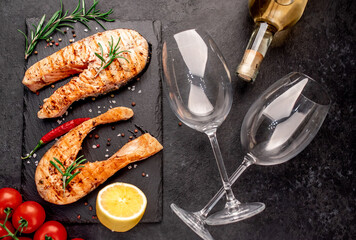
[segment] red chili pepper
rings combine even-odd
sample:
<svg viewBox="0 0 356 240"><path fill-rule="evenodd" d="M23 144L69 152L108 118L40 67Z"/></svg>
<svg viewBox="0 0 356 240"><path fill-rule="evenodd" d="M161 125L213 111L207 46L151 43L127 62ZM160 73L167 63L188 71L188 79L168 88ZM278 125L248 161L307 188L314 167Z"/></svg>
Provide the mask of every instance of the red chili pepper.
<svg viewBox="0 0 356 240"><path fill-rule="evenodd" d="M26 159L32 156L34 152L47 143L51 141L56 138L61 136L68 132L75 127L84 122L90 119L91 118L77 118L79 119L74 119L63 124L52 130L42 137L36 147L25 157L21 157L22 159Z"/></svg>

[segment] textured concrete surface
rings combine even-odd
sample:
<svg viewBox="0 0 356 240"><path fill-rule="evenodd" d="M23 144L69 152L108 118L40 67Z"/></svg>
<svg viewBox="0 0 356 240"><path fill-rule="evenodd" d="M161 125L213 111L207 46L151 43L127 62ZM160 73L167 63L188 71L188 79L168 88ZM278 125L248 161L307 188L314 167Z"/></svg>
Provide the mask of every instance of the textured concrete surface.
<svg viewBox="0 0 356 240"><path fill-rule="evenodd" d="M354 113L355 47L355 24L356 2L351 0L321 0L309 2L302 18L296 26L276 37L261 68L258 79L254 85L246 85L233 78L234 88L234 103L230 114L217 133L229 173L239 165L243 156L239 138L242 120L250 105L264 89L282 76L292 71L302 71L326 85L333 102L328 116L317 136L304 151L288 163L270 167L253 166L243 174L233 189L240 201L263 201L267 207L263 213L239 223L208 228L216 239L355 239L355 164L353 160L355 153L352 141L355 133L353 125L355 117ZM67 226L70 237L82 237L86 239L200 239L171 212L169 205L173 202L189 210L198 210L207 202L220 186L216 165L207 137L184 126L178 127L178 121L163 98L164 124L163 218L161 223L139 225L128 233L113 233L98 224L78 225ZM58 1L18 0L1 0L0 5L0 82L0 108L2 112L0 119L0 164L1 168L0 187L20 185L20 161L22 134L22 102L23 88L21 84L25 63L23 59L24 39L15 29L25 29L25 17L39 17L45 13L49 16L60 7ZM247 10L247 0L234 1L192 0L144 1L132 0L113 1L101 0L100 9L114 8L113 17L120 19L158 19L162 21L164 34L198 25L207 28L218 44L228 63L230 71L234 71L242 56L253 26ZM72 9L78 1L64 0L65 9ZM10 171L6 164L18 165L18 172Z"/></svg>

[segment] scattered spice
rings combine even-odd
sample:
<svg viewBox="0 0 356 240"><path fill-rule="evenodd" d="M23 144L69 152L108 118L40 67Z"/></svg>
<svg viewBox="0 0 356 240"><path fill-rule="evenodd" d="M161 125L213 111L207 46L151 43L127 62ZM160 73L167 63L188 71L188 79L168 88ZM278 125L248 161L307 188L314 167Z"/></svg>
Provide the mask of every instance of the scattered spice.
<svg viewBox="0 0 356 240"><path fill-rule="evenodd" d="M112 126L111 129L114 130L115 130L115 126Z"/></svg>
<svg viewBox="0 0 356 240"><path fill-rule="evenodd" d="M55 40L52 40L51 43L55 43Z"/></svg>
<svg viewBox="0 0 356 240"><path fill-rule="evenodd" d="M136 133L138 133L138 130L136 129L133 131Z"/></svg>
<svg viewBox="0 0 356 240"><path fill-rule="evenodd" d="M93 209L93 207L91 206L89 206L89 210L92 211Z"/></svg>
<svg viewBox="0 0 356 240"><path fill-rule="evenodd" d="M182 123L180 122L177 124L180 126L182 126Z"/></svg>
<svg viewBox="0 0 356 240"><path fill-rule="evenodd" d="M34 54L37 55L38 53L38 51L34 51Z"/></svg>
<svg viewBox="0 0 356 240"><path fill-rule="evenodd" d="M91 133L89 136L90 140L93 136Z"/></svg>
<svg viewBox="0 0 356 240"><path fill-rule="evenodd" d="M60 46L59 45L58 41L57 43L55 43L56 46Z"/></svg>
<svg viewBox="0 0 356 240"><path fill-rule="evenodd" d="M95 97L94 98L93 96L92 101L95 101Z"/></svg>
<svg viewBox="0 0 356 240"><path fill-rule="evenodd" d="M93 214L92 219L97 219L97 217L98 216L94 215Z"/></svg>
<svg viewBox="0 0 356 240"><path fill-rule="evenodd" d="M132 140L133 138L133 136L131 136L128 138Z"/></svg>
<svg viewBox="0 0 356 240"><path fill-rule="evenodd" d="M54 86L52 83L51 88L55 88L55 84Z"/></svg>
<svg viewBox="0 0 356 240"><path fill-rule="evenodd" d="M107 141L110 142L111 140L111 138L108 138Z"/></svg>
<svg viewBox="0 0 356 240"><path fill-rule="evenodd" d="M88 204L88 202L85 202L84 205L87 206Z"/></svg>
<svg viewBox="0 0 356 240"><path fill-rule="evenodd" d="M76 36L76 34L73 34L74 39Z"/></svg>
<svg viewBox="0 0 356 240"><path fill-rule="evenodd" d="M107 142L106 145L109 146L112 144L109 142Z"/></svg>
<svg viewBox="0 0 356 240"><path fill-rule="evenodd" d="M95 134L94 138L97 139L99 138L99 135L97 134Z"/></svg>
<svg viewBox="0 0 356 240"><path fill-rule="evenodd" d="M111 94L110 97L113 98L114 98L114 94Z"/></svg>
<svg viewBox="0 0 356 240"><path fill-rule="evenodd" d="M122 135L120 136L125 137L125 134L123 133L120 134Z"/></svg>
<svg viewBox="0 0 356 240"><path fill-rule="evenodd" d="M139 79L141 78L137 78L137 81L141 80Z"/></svg>
<svg viewBox="0 0 356 240"><path fill-rule="evenodd" d="M131 105L134 106L137 104L134 102L132 102Z"/></svg>
<svg viewBox="0 0 356 240"><path fill-rule="evenodd" d="M72 30L72 34L75 34L75 30Z"/></svg>
<svg viewBox="0 0 356 240"><path fill-rule="evenodd" d="M142 177L145 177L146 175L147 174L143 172L142 175Z"/></svg>
<svg viewBox="0 0 356 240"><path fill-rule="evenodd" d="M96 147L99 148L100 146L100 144L97 144Z"/></svg>
<svg viewBox="0 0 356 240"><path fill-rule="evenodd" d="M43 107L43 105L41 105L40 104L39 109L42 109Z"/></svg>
<svg viewBox="0 0 356 240"><path fill-rule="evenodd" d="M78 220L81 219L81 215L78 215L77 218Z"/></svg>
<svg viewBox="0 0 356 240"><path fill-rule="evenodd" d="M67 30L65 30L62 32L66 34L67 32Z"/></svg>

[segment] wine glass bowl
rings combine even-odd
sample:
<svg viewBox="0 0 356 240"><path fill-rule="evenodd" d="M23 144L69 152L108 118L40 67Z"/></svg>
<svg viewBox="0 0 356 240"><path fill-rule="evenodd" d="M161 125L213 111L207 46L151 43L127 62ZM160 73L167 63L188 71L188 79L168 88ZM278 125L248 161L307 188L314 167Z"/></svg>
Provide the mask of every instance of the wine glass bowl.
<svg viewBox="0 0 356 240"><path fill-rule="evenodd" d="M231 77L223 57L213 40L207 33L199 29L192 29L174 34L172 38L167 38L163 44L162 53L163 72L165 83L169 93L168 98L172 109L178 118L188 126L198 131L203 132L219 127L229 113L232 103Z"/></svg>
<svg viewBox="0 0 356 240"><path fill-rule="evenodd" d="M248 153L254 156L256 161L255 164L262 165L273 165L282 163L289 160L301 152L307 146L317 133L323 122L330 106L330 100L323 87L314 80L304 74L298 73L290 73L267 89L254 103L246 114L242 124L241 133L241 143Z"/></svg>

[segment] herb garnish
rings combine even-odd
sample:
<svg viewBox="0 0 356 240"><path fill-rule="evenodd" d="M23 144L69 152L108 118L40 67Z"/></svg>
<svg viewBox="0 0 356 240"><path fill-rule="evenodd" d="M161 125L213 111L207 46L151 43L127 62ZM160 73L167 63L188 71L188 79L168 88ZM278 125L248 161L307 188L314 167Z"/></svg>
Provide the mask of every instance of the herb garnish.
<svg viewBox="0 0 356 240"><path fill-rule="evenodd" d="M65 168L65 167L58 159L54 157L54 159L64 170L63 172L61 169L55 162L51 161L49 162L62 174L63 186L63 195L65 192L65 190L67 186L74 177L80 173L80 171L78 171L73 174L72 172L77 169L82 168L85 166L83 165L79 165L81 164L85 161L87 160L85 159L80 159L84 157L83 155L82 155L73 162L69 167Z"/></svg>
<svg viewBox="0 0 356 240"><path fill-rule="evenodd" d="M24 35L26 40L25 59L26 59L31 55L35 48L39 40L47 40L51 34L55 31L59 31L63 33L60 29L60 27L64 27L75 28L70 24L77 22L79 22L86 26L89 30L90 29L87 23L89 20L93 20L97 22L104 30L105 28L98 20L109 22L116 21L113 19L109 19L108 16L113 13L112 9L104 13L102 13L96 9L97 4L99 3L98 0L94 0L92 5L87 12L85 6L85 2L86 1L82 0L82 5L79 0L78 4L73 12L68 16L68 10L63 13L63 5L62 0L60 0L61 7L59 11L55 12L48 22L44 25L46 15L43 16L37 26L33 24L34 29L30 31L30 37L29 39L25 33L18 29L18 31Z"/></svg>
<svg viewBox="0 0 356 240"><path fill-rule="evenodd" d="M119 48L120 48L119 43L121 41L121 37L119 37L119 39L115 46L116 47L112 47L114 46L113 38L111 35L111 41L109 41L110 51L109 50L108 60L105 60L104 56L103 49L102 45L99 43L98 44L100 48L101 54L95 53L95 54L101 61L101 66L100 68L94 77L94 78L98 76L99 73L110 65L115 59L120 58L125 59L129 64L129 62L125 57L121 56L118 55L125 52L131 52L127 50L125 50L118 52Z"/></svg>

